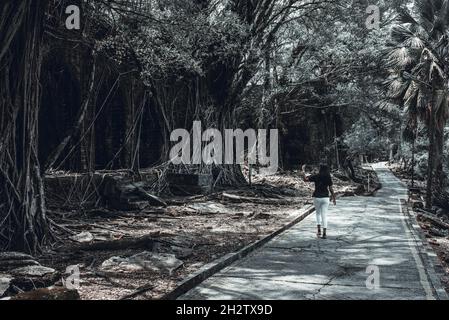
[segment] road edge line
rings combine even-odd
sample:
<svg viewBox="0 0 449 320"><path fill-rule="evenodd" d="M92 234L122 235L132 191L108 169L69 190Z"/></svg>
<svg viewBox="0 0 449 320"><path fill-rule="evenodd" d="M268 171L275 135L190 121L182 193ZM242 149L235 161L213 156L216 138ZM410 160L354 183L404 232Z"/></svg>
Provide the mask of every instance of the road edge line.
<svg viewBox="0 0 449 320"><path fill-rule="evenodd" d="M422 261L428 279L438 300L449 300L449 297L440 280L442 273L437 271L436 267L441 265L435 252L428 242L416 218L416 215L410 211L405 199L398 198L401 212L407 220L407 227L414 239L419 256Z"/></svg>

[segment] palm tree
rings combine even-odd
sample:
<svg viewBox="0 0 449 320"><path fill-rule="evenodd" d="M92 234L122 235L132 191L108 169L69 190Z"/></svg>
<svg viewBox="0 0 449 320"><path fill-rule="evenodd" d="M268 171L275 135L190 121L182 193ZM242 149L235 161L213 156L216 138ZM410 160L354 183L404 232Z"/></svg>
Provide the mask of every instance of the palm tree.
<svg viewBox="0 0 449 320"><path fill-rule="evenodd" d="M441 191L444 185L442 168L443 130L448 117L449 95L448 85L449 71L448 65L449 59L449 0L415 0L414 13L404 10L399 13L398 22L392 29L390 42L388 43L385 61L390 74L388 81L388 97L398 102L405 107L407 118L407 128L408 132L415 132L419 119L426 124L429 138L429 148L426 199L426 208L432 207L433 196Z"/></svg>

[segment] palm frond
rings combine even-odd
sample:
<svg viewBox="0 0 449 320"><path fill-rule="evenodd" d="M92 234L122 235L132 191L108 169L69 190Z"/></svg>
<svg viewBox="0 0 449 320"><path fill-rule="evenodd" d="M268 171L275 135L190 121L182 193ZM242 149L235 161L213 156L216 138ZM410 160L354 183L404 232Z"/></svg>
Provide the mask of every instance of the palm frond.
<svg viewBox="0 0 449 320"><path fill-rule="evenodd" d="M398 15L397 19L398 23L403 24L407 24L409 23L414 25L418 25L418 23L408 10L404 9L399 9Z"/></svg>
<svg viewBox="0 0 449 320"><path fill-rule="evenodd" d="M417 36L414 36L409 38L404 41L404 45L411 48L416 48L420 49L425 47L425 43L424 40Z"/></svg>
<svg viewBox="0 0 449 320"><path fill-rule="evenodd" d="M402 99L404 94L408 87L408 83L403 81L402 79L398 77L399 78L392 79L387 82L387 96L391 99L397 99L401 98Z"/></svg>
<svg viewBox="0 0 449 320"><path fill-rule="evenodd" d="M397 104L393 103L389 100L383 100L378 103L376 107L380 110L389 113L397 113L400 109L402 107Z"/></svg>
<svg viewBox="0 0 449 320"><path fill-rule="evenodd" d="M402 68L402 69L409 65L413 60L412 55L411 57L410 53L406 47L399 47L390 51L387 56L387 65Z"/></svg>
<svg viewBox="0 0 449 320"><path fill-rule="evenodd" d="M416 15L405 10L401 11L397 20L399 24L392 28L389 44L386 49L388 53L383 57L390 76L387 82L387 96L390 100L395 100L404 107L404 111L408 118L407 129L409 133L416 128L416 119L421 119L428 123L429 119L429 107L432 103L436 112L434 120L438 128L442 128L449 117L449 92L445 65L449 63L449 0L415 0ZM431 96L433 91L435 95Z"/></svg>
<svg viewBox="0 0 449 320"><path fill-rule="evenodd" d="M403 44L409 39L415 37L415 35L407 26L401 25L396 25L392 27L390 37L394 44L398 46Z"/></svg>

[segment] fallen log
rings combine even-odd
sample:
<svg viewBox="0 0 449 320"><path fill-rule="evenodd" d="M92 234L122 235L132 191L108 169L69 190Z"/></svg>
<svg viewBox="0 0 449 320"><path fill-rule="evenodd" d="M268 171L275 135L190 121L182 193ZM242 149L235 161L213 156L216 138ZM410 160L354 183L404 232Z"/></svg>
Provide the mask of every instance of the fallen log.
<svg viewBox="0 0 449 320"><path fill-rule="evenodd" d="M416 209L420 212L417 213L418 217L424 218L424 219L428 220L438 226L442 228L447 229L449 230L449 224L442 221L436 217L432 216L425 211L420 209Z"/></svg>
<svg viewBox="0 0 449 320"><path fill-rule="evenodd" d="M75 250L86 251L109 250L119 250L133 248L144 248L151 249L159 242L156 238L160 236L160 232L156 232L151 234L137 238L125 238L118 240L105 241L89 243L78 245L73 248Z"/></svg>
<svg viewBox="0 0 449 320"><path fill-rule="evenodd" d="M291 200L283 199L267 199L252 197L239 196L237 195L227 193L223 193L222 195L222 199L224 200L228 200L234 202L247 202L260 204L277 205L287 205L292 203L292 201Z"/></svg>
<svg viewBox="0 0 449 320"><path fill-rule="evenodd" d="M86 212L88 215L96 217L97 216L107 218L114 218L121 217L134 218L136 217L141 218L143 217L141 213L149 214L163 214L166 212L165 209L161 209L153 208L151 210L145 209L138 213L129 213L118 210L98 209L91 210Z"/></svg>
<svg viewBox="0 0 449 320"><path fill-rule="evenodd" d="M13 260L35 260L33 259L35 258L30 255L20 252L8 251L10 252L6 251L4 252L0 252L0 261Z"/></svg>

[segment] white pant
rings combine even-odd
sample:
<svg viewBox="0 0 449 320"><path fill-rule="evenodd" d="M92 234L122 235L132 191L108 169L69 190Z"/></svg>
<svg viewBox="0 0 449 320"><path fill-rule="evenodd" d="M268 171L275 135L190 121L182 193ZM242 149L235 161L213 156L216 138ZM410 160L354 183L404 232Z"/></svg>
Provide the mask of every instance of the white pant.
<svg viewBox="0 0 449 320"><path fill-rule="evenodd" d="M327 198L314 198L314 204L316 212L316 217L317 225L320 225L324 227L322 228L327 228L327 213L330 201L329 198L325 197Z"/></svg>

